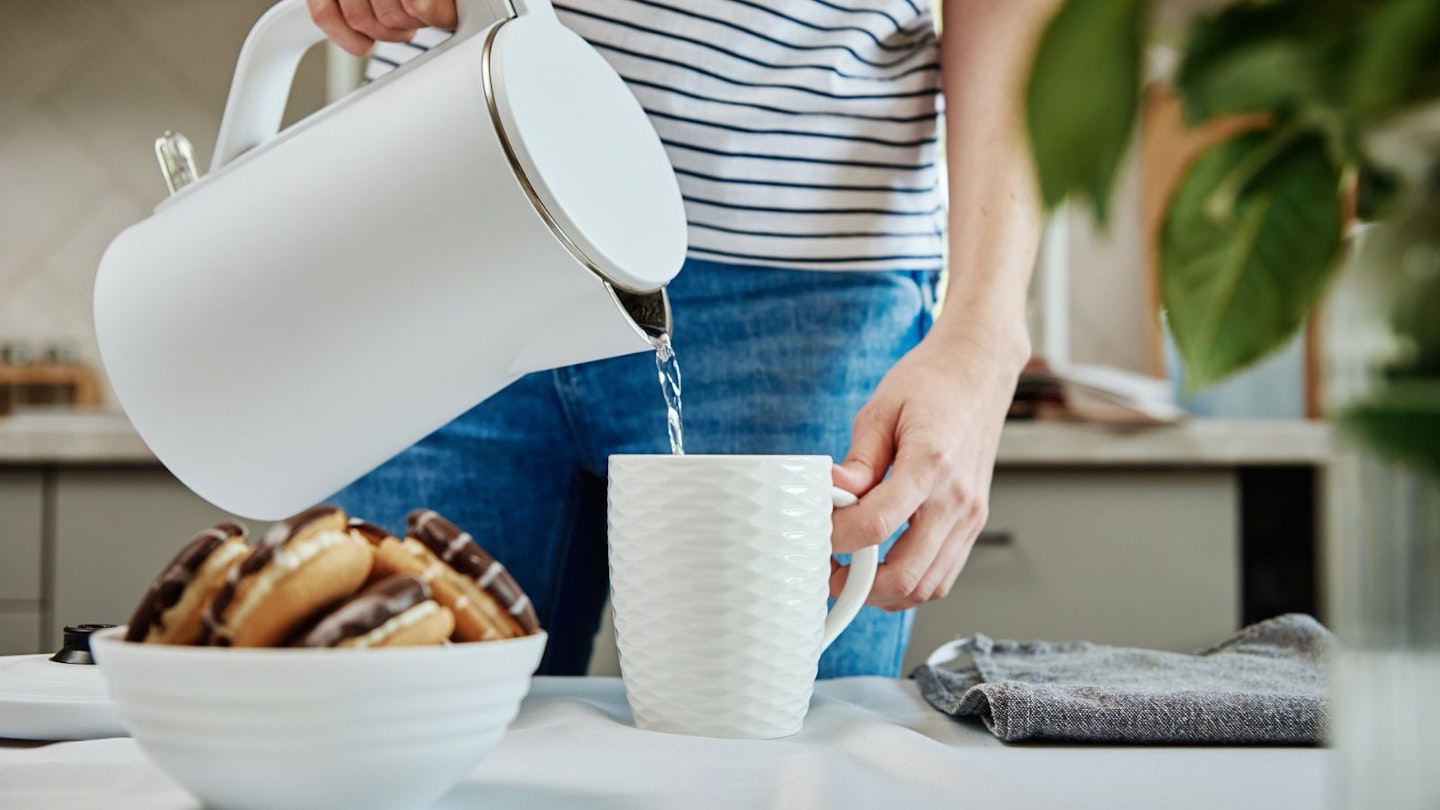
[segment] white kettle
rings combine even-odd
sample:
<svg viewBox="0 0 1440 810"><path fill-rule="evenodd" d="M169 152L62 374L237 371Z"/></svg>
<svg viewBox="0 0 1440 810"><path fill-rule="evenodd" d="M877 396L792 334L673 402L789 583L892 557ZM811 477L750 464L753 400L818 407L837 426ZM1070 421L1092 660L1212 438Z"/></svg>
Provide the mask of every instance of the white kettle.
<svg viewBox="0 0 1440 810"><path fill-rule="evenodd" d="M658 137L620 77L592 48L558 22L548 0L462 0L459 31L444 44L277 134L296 65L306 48L324 39L301 0L283 0L260 18L241 51L210 174L178 189L147 218L117 236L102 259L95 285L94 314L102 360L123 410L160 461L190 489L226 511L260 520L284 517L328 496L527 372L651 349L671 325L664 287L680 269L687 245L679 187Z"/></svg>

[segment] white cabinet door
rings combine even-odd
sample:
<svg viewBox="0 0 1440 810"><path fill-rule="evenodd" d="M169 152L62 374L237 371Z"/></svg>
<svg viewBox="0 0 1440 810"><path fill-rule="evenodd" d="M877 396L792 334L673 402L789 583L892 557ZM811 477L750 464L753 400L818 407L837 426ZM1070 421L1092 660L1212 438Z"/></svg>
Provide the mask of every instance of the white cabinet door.
<svg viewBox="0 0 1440 810"><path fill-rule="evenodd" d="M229 516L194 495L163 469L148 467L62 468L57 473L56 490L53 610L47 622L46 637L57 643L64 625L92 622L125 624L150 582L195 533ZM251 526L252 532L265 526Z"/></svg>
<svg viewBox="0 0 1440 810"><path fill-rule="evenodd" d="M907 671L937 646L958 635L984 633L995 638L1072 640L1183 650L1212 644L1237 628L1240 614L1238 495L1235 474L1225 471L1030 471L1003 469L996 475L988 532L947 599L921 607L906 662ZM60 469L56 482L54 608L45 627L45 644L58 644L61 626L84 622L123 623L156 573L196 531L228 516L193 495L162 469L146 468ZM597 642L595 674L615 672L612 636L606 626Z"/></svg>
<svg viewBox="0 0 1440 810"><path fill-rule="evenodd" d="M0 612L0 655L32 654L43 651L51 651L42 642L40 629L42 615L37 607L29 610Z"/></svg>
<svg viewBox="0 0 1440 810"><path fill-rule="evenodd" d="M1003 470L996 474L991 501L991 516L984 535L947 599L920 607L905 669L922 662L933 649L955 637L983 633L995 639L1084 640L1109 644L1189 651L1220 640L1239 627L1241 588L1238 486L1235 474L1228 471L1070 471Z"/></svg>
<svg viewBox="0 0 1440 810"><path fill-rule="evenodd" d="M43 527L44 511L44 474L37 468L0 469L0 655L29 654L41 651Z"/></svg>
<svg viewBox="0 0 1440 810"><path fill-rule="evenodd" d="M1233 471L1095 471L1077 468L1058 471L999 470L993 487L990 519L983 542L978 545L948 598L920 607L903 672L907 673L937 647L955 637L984 633L994 638L1089 641L1183 651L1214 643L1239 627L1241 588L1238 488ZM597 638L590 674L619 675L608 609Z"/></svg>
<svg viewBox="0 0 1440 810"><path fill-rule="evenodd" d="M5 610L5 603L34 602L24 609L38 609L41 597L43 494L43 473L37 469L0 469L0 610Z"/></svg>

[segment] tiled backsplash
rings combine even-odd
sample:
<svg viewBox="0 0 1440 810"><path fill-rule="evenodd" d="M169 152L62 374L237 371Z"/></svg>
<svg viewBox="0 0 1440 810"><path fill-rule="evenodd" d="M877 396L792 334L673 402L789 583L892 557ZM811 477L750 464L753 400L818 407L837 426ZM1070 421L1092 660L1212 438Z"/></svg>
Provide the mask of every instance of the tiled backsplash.
<svg viewBox="0 0 1440 810"><path fill-rule="evenodd" d="M91 319L91 288L100 257L111 239L123 228L145 217L166 192L153 152L153 139L167 128L182 132L194 143L202 170L208 165L235 60L247 30L273 0L0 0L0 343L21 340L38 351L55 342L73 345L82 361L99 366ZM324 58L318 47L303 62L286 120L292 120L320 105L324 96Z"/></svg>

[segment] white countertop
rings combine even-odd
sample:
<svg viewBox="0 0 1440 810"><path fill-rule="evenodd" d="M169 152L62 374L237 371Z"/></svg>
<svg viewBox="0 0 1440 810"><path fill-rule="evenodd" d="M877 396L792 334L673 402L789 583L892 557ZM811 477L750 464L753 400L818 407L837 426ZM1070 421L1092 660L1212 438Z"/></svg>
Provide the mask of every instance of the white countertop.
<svg viewBox="0 0 1440 810"><path fill-rule="evenodd" d="M1171 466L1317 465L1329 462L1334 452L1333 428L1328 422L1300 420L1227 420L1195 419L1186 424L1171 426L1121 427L1093 424L1044 421L1006 423L997 461L1001 466Z"/></svg>
<svg viewBox="0 0 1440 810"><path fill-rule="evenodd" d="M129 463L156 464L156 460L124 415L118 411L70 412L50 412L37 410L0 417L0 464L99 463Z"/></svg>
<svg viewBox="0 0 1440 810"><path fill-rule="evenodd" d="M1118 428L1089 424L1050 422L1010 422L1004 431L998 459L1000 466L1226 466L1297 464L1324 464L1332 454L1332 427L1324 422L1281 420L1257 421L1196 420L1182 426ZM0 418L0 464L153 464L156 460L121 413L115 412L50 413L35 411Z"/></svg>
<svg viewBox="0 0 1440 810"><path fill-rule="evenodd" d="M976 723L955 721L924 704L913 682L862 677L820 682L804 730L794 737L773 741L718 740L635 730L618 678L538 678L516 721L498 747L435 807L724 809L821 808L832 810L913 807L1019 810L1054 808L1108 810L1321 809L1326 774L1333 766L1331 751L1316 748L1083 746L1050 744L1003 745ZM0 807L91 808L166 810L197 807L195 801L148 760L130 739L40 744L0 741Z"/></svg>

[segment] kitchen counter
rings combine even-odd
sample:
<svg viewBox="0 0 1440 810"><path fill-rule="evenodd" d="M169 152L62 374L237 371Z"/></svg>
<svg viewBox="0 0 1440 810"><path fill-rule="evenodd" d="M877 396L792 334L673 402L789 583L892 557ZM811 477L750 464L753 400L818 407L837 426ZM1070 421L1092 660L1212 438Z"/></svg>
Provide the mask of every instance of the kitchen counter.
<svg viewBox="0 0 1440 810"><path fill-rule="evenodd" d="M1222 467L1325 464L1333 453L1333 428L1326 422L1300 420L1194 420L1184 425L1127 427L1061 422L1009 422L1003 432L997 463L1006 466L1199 466Z"/></svg>
<svg viewBox="0 0 1440 810"><path fill-rule="evenodd" d="M634 729L620 680L612 678L537 678L514 724L496 749L434 808L490 806L512 808L684 808L819 807L827 808L938 807L1094 810L1322 808L1326 774L1334 768L1334 753L1319 748L1090 746L1055 744L1002 745L977 723L955 721L924 704L913 682L860 677L820 682L803 731L794 737L773 741L721 740L663 734ZM0 741L0 806L66 810L104 806L112 810L194 808L194 800L147 759L131 739L41 744Z"/></svg>
<svg viewBox="0 0 1440 810"><path fill-rule="evenodd" d="M125 416L117 411L67 412L30 411L0 417L0 464L44 465L53 464L154 464L158 463Z"/></svg>
<svg viewBox="0 0 1440 810"><path fill-rule="evenodd" d="M1196 420L1186 425L1121 429L1102 425L1050 422L1010 422L1005 428L997 462L1003 466L1184 466L1217 467L1284 465L1323 465L1332 454L1332 429L1327 423L1283 420L1261 421ZM121 413L105 411L65 413L28 412L0 418L0 464L154 464L156 460Z"/></svg>

